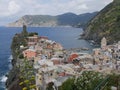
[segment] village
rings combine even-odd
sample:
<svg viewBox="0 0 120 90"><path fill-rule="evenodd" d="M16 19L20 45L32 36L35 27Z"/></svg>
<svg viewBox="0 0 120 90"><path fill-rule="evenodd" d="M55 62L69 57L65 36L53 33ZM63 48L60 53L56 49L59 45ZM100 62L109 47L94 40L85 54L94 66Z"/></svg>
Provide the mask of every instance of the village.
<svg viewBox="0 0 120 90"><path fill-rule="evenodd" d="M56 88L56 90L58 90L58 87L62 85L62 83L68 79L70 77L74 76L78 76L84 71L97 71L99 72L108 74L112 72L120 73L120 40L119 42L112 45L107 45L107 41L105 37L101 40L101 47L99 48L94 48L92 53L91 54L73 50L73 51L70 52L64 49L62 45L54 41L48 39L48 37L35 35L33 36L29 36L27 39L28 47L30 48L23 50L23 56L27 58L28 61L34 60L34 69L36 70L35 75L36 73L36 86L37 90L46 90L46 85L51 82L55 83L54 84L54 88ZM22 45L19 47L22 49L25 47Z"/></svg>

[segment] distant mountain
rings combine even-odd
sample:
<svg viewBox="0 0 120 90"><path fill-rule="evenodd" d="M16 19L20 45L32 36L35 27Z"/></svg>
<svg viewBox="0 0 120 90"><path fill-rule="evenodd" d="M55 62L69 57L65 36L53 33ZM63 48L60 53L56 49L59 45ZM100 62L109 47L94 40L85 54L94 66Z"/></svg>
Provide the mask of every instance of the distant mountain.
<svg viewBox="0 0 120 90"><path fill-rule="evenodd" d="M23 23L27 25L27 26L34 27L46 27L44 26L48 27L61 26L83 26L81 25L85 24L98 13L96 12L92 13L88 13L77 15L73 13L67 13L60 15L55 16L45 15L26 15L22 17L18 20L12 23L10 23L6 26L11 27L20 27L24 24Z"/></svg>
<svg viewBox="0 0 120 90"><path fill-rule="evenodd" d="M101 42L100 41L102 37L106 37L108 41L109 44L116 42L120 40L120 0L114 0L113 2L108 5L95 16L88 24L83 37L86 39L93 40L97 42Z"/></svg>

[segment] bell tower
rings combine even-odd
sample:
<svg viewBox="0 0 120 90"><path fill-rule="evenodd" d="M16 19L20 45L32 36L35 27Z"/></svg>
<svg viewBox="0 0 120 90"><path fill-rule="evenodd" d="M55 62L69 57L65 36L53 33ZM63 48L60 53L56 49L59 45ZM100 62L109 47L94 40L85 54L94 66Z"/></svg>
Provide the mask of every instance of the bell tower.
<svg viewBox="0 0 120 90"><path fill-rule="evenodd" d="M102 49L106 47L107 43L107 41L105 37L103 37L101 41L101 47Z"/></svg>

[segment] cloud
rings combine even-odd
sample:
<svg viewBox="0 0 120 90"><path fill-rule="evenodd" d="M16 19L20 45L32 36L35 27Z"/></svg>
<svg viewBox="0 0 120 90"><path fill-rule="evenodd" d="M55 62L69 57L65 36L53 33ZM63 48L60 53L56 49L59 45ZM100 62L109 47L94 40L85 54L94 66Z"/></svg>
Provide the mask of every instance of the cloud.
<svg viewBox="0 0 120 90"><path fill-rule="evenodd" d="M20 11L20 6L14 1L10 1L8 5L8 12L11 14L15 14Z"/></svg>
<svg viewBox="0 0 120 90"><path fill-rule="evenodd" d="M2 12L2 14L0 16L5 16L16 15L33 14L47 14L54 15L63 13L68 12L73 12L79 14L87 12L92 12L97 11L101 9L106 5L112 1L114 0L11 0L13 1L9 0L2 0L2 2L0 2L0 12Z"/></svg>
<svg viewBox="0 0 120 90"><path fill-rule="evenodd" d="M78 14L90 12L98 11L105 7L108 4L114 0L0 0L0 9L1 15L0 13L0 18L5 17L20 17L27 14L27 15L30 14L39 14L46 15L44 14L51 15L56 15L68 12L72 12Z"/></svg>
<svg viewBox="0 0 120 90"><path fill-rule="evenodd" d="M34 14L47 14L52 15L61 14L67 12L72 12L78 14L89 12L99 11L100 10L105 6L112 1L114 0L63 0L65 1L61 0L39 0L39 4L36 0L36 3L35 0L33 0L34 2L34 7L30 8L31 11L30 12ZM37 13L36 11L37 9Z"/></svg>
<svg viewBox="0 0 120 90"><path fill-rule="evenodd" d="M9 16L16 14L20 11L21 7L20 9L19 3L18 5L15 1L11 1L7 2L6 1L2 1L0 4L0 12L2 12L0 15L0 17L4 17Z"/></svg>

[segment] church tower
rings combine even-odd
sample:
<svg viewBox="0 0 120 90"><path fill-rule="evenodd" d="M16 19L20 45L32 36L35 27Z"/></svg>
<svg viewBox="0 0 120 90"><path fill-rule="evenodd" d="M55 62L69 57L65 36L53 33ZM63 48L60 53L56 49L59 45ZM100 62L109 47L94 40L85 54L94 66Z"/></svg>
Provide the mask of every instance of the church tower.
<svg viewBox="0 0 120 90"><path fill-rule="evenodd" d="M101 47L102 49L106 47L107 43L107 41L105 37L103 37L101 41Z"/></svg>

